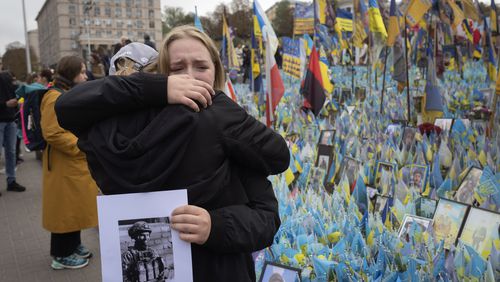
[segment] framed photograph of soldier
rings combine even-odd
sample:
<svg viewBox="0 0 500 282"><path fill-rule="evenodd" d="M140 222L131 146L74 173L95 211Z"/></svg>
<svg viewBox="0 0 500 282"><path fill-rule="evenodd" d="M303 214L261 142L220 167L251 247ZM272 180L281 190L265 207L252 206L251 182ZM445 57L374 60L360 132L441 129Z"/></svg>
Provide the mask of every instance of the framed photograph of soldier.
<svg viewBox="0 0 500 282"><path fill-rule="evenodd" d="M102 280L107 281L192 281L191 245L184 241L180 240L178 232L170 228L170 215L175 208L187 204L187 191L185 189L168 191L101 196L97 198L98 209Z"/></svg>
<svg viewBox="0 0 500 282"><path fill-rule="evenodd" d="M417 216L433 219L435 211L436 210L437 202L436 200L425 197L420 197L416 202L416 212Z"/></svg>
<svg viewBox="0 0 500 282"><path fill-rule="evenodd" d="M311 189L318 190L319 188L323 189L323 187L325 180L326 174L326 170L322 168L318 167L312 167L311 170L309 178L307 184L306 188L307 187Z"/></svg>
<svg viewBox="0 0 500 282"><path fill-rule="evenodd" d="M466 218L469 207L468 205L448 199L440 198L437 205L436 210L433 217L433 226L435 237L435 241L439 242L444 239L444 248L448 250L450 249L452 245L455 245L459 234L463 225L464 219Z"/></svg>
<svg viewBox="0 0 500 282"><path fill-rule="evenodd" d="M415 191L419 193L423 193L425 191L426 183L428 176L428 167L424 165L419 165L413 164L411 165L406 165L402 170L403 181L408 188L409 189Z"/></svg>
<svg viewBox="0 0 500 282"><path fill-rule="evenodd" d="M301 269L279 264L277 263L266 261L264 264L259 281L260 282L301 282Z"/></svg>
<svg viewBox="0 0 500 282"><path fill-rule="evenodd" d="M380 195L392 198L395 184L395 176L394 174L397 169L397 164L386 162L377 162L375 177L374 185L378 190Z"/></svg>
<svg viewBox="0 0 500 282"><path fill-rule="evenodd" d="M320 132L319 145L329 145L329 146L333 145L335 134L335 130L323 130Z"/></svg>
<svg viewBox="0 0 500 282"><path fill-rule="evenodd" d="M469 212L459 239L475 249L478 254L482 256L485 260L488 259L493 244L499 240L500 226L500 214L488 210L472 207Z"/></svg>
<svg viewBox="0 0 500 282"><path fill-rule="evenodd" d="M366 98L366 87L362 87L356 86L355 89L355 96L356 100L363 102Z"/></svg>
<svg viewBox="0 0 500 282"><path fill-rule="evenodd" d="M342 88L340 92L339 103L341 105L352 100L352 89L350 88Z"/></svg>
<svg viewBox="0 0 500 282"><path fill-rule="evenodd" d="M382 214L387 203L390 198L385 196L377 195L375 199L375 203L373 212L375 213Z"/></svg>
<svg viewBox="0 0 500 282"><path fill-rule="evenodd" d="M318 151L315 166L323 169L328 172L330 166L333 159L333 146L329 145L318 144Z"/></svg>
<svg viewBox="0 0 500 282"><path fill-rule="evenodd" d="M152 280L159 281L170 281L174 276L174 268L172 242L172 237L169 217L160 217L156 218L150 218L119 220L118 222L120 237L120 244L123 281L148 281Z"/></svg>
<svg viewBox="0 0 500 282"><path fill-rule="evenodd" d="M465 204L472 205L474 201L474 190L479 184L480 179L482 175L482 169L475 167L471 167L462 181L454 195L454 200Z"/></svg>
<svg viewBox="0 0 500 282"><path fill-rule="evenodd" d="M404 148L408 149L412 148L413 145L415 141L415 136L417 132L418 129L414 127L404 127L401 141L400 148Z"/></svg>
<svg viewBox="0 0 500 282"><path fill-rule="evenodd" d="M428 228L432 223L432 219L417 216L408 214L405 214L403 221L399 229L398 236L400 238L402 238L409 242L409 233L412 233L418 231L418 232L422 232L428 229Z"/></svg>
<svg viewBox="0 0 500 282"><path fill-rule="evenodd" d="M359 160L349 157L345 157L342 162L341 166L337 175L335 179L335 183L338 184L345 173L349 182L349 185L353 185L354 182L357 178L361 163Z"/></svg>

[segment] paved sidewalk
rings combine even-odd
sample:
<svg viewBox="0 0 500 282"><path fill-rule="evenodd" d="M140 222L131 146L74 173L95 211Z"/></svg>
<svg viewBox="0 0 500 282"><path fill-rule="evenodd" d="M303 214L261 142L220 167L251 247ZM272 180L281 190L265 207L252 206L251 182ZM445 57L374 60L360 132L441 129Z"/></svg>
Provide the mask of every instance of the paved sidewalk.
<svg viewBox="0 0 500 282"><path fill-rule="evenodd" d="M82 269L74 270L54 270L50 268L51 259L49 254L50 240L50 234L41 227L42 209L42 177L41 162L35 159L35 153L23 153L25 162L18 166L17 173L17 181L26 187L27 191L20 193L6 191L6 182L4 174L0 174L0 191L2 195L0 199L0 281L5 282L30 281L63 281L94 282L101 281L101 269L99 249L98 232L97 228L82 231L82 241L94 254L88 266Z"/></svg>

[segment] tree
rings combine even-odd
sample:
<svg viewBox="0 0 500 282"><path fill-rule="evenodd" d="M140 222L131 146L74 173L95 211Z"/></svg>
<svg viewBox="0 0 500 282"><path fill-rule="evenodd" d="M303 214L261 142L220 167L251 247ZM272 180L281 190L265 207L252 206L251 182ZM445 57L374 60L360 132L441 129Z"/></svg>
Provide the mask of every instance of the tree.
<svg viewBox="0 0 500 282"><path fill-rule="evenodd" d="M21 80L25 80L27 77L26 55L24 46L12 43L6 46L6 51L2 58L2 64L3 69L11 71L15 75L17 79ZM38 59L32 48L30 48L30 56L32 68L32 71L38 71Z"/></svg>
<svg viewBox="0 0 500 282"><path fill-rule="evenodd" d="M172 29L177 26L189 24L193 24L194 20L194 13L185 14L182 8L178 7L171 7L165 6L162 16L162 30L163 34L168 33Z"/></svg>
<svg viewBox="0 0 500 282"><path fill-rule="evenodd" d="M276 9L276 15L273 20L272 24L277 36L293 36L293 10L288 0L278 2Z"/></svg>

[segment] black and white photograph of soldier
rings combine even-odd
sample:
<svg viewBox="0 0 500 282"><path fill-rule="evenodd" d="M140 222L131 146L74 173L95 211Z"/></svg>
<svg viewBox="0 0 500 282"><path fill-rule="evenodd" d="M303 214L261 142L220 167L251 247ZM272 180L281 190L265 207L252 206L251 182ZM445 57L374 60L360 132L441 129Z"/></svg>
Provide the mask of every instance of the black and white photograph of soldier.
<svg viewBox="0 0 500 282"><path fill-rule="evenodd" d="M172 237L169 217L123 220L118 221L120 238L120 243L123 281L128 282L146 282L171 281L174 277L174 265L173 258Z"/></svg>
<svg viewBox="0 0 500 282"><path fill-rule="evenodd" d="M335 131L333 130L322 130L320 134L320 140L319 144L326 145L333 145L333 141L335 133Z"/></svg>

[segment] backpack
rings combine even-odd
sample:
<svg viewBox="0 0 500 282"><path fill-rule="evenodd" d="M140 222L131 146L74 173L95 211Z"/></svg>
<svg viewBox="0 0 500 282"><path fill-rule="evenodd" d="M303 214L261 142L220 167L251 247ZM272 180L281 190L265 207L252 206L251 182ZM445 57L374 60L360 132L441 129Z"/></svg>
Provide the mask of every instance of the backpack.
<svg viewBox="0 0 500 282"><path fill-rule="evenodd" d="M40 108L42 99L46 92L53 88L52 87L48 89L42 89L36 90L26 94L24 98L24 103L22 104L20 109L23 138L25 146L31 151L44 150L47 144L43 137L40 123L41 121L41 112ZM55 88L59 91L63 92L61 89Z"/></svg>

